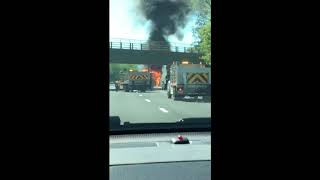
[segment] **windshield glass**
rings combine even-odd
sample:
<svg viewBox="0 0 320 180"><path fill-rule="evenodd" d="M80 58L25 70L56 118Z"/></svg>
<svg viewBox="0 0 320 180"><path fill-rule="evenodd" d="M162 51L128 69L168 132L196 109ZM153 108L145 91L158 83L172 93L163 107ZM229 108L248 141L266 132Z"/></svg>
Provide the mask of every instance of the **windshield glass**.
<svg viewBox="0 0 320 180"><path fill-rule="evenodd" d="M110 54L109 61L109 74L105 74L105 96L109 96L109 116L118 116L122 122L139 123L174 123L185 118L211 118L211 82L212 78L211 69L211 1L200 0L110 0L110 29L109 50Z"/></svg>

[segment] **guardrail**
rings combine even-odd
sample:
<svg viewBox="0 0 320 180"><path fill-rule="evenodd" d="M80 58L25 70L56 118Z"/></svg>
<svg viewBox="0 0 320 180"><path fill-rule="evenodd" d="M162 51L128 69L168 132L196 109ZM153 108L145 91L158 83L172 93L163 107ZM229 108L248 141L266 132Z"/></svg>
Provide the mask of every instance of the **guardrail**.
<svg viewBox="0 0 320 180"><path fill-rule="evenodd" d="M119 49L138 50L142 51L144 50L149 51L147 50L162 51L178 52L189 53L198 53L198 52L194 47L190 46L180 46L168 45L162 44L158 42L148 43L139 43L127 42L123 42L119 41L121 42L109 42L109 48L112 49Z"/></svg>

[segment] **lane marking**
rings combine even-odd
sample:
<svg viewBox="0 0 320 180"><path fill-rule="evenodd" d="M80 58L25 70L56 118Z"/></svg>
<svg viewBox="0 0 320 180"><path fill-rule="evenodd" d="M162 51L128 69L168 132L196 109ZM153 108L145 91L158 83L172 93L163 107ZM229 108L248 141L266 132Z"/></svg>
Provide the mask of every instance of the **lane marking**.
<svg viewBox="0 0 320 180"><path fill-rule="evenodd" d="M163 108L159 108L162 112L167 113L169 112L167 110Z"/></svg>
<svg viewBox="0 0 320 180"><path fill-rule="evenodd" d="M142 94L139 94L139 96L142 96Z"/></svg>
<svg viewBox="0 0 320 180"><path fill-rule="evenodd" d="M144 99L146 100L145 101L150 102L152 101L148 99Z"/></svg>

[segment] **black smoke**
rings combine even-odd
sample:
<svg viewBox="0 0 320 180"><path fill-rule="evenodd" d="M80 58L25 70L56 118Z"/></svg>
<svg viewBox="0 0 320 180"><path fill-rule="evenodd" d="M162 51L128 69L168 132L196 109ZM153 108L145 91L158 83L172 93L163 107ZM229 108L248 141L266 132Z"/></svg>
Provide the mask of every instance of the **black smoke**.
<svg viewBox="0 0 320 180"><path fill-rule="evenodd" d="M188 16L191 11L190 5L188 0L140 0L139 9L146 20L150 20L152 23L151 31L150 32L149 41L160 41L169 44L167 40L168 36L172 35L176 35L179 40L183 39L183 34L182 30L186 25L188 21Z"/></svg>

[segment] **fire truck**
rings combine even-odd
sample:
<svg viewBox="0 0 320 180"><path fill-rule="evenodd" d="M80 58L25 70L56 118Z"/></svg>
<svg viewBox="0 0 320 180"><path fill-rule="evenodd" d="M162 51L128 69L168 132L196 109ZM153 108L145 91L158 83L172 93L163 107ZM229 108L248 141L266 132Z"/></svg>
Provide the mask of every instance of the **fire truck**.
<svg viewBox="0 0 320 180"><path fill-rule="evenodd" d="M121 86L122 86L125 92L133 92L134 90L138 90L142 92L144 92L148 89L150 88L151 78L150 72L140 72L130 71L128 72L123 74L123 81L121 82Z"/></svg>
<svg viewBox="0 0 320 180"><path fill-rule="evenodd" d="M169 69L169 73L166 75L168 79L167 86L167 94L168 98L172 98L173 100L177 100L182 99L186 96L193 97L197 97L201 96L205 99L211 99L211 68L207 67L203 64L193 64L186 61L178 62L176 61L171 64Z"/></svg>

